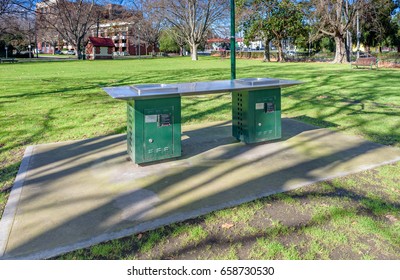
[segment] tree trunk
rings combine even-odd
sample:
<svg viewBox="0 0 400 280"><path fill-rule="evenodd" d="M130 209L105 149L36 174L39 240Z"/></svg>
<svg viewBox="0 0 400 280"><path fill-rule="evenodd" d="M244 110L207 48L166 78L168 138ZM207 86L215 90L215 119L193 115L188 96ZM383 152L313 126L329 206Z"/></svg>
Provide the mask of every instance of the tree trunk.
<svg viewBox="0 0 400 280"><path fill-rule="evenodd" d="M76 55L79 61L81 58L81 40L82 39L78 38L76 46Z"/></svg>
<svg viewBox="0 0 400 280"><path fill-rule="evenodd" d="M400 53L400 45L398 45L397 48L397 52Z"/></svg>
<svg viewBox="0 0 400 280"><path fill-rule="evenodd" d="M334 38L335 40L336 49L335 52L335 57L333 63L340 63L347 62L346 49L345 38L344 40L343 36L338 36Z"/></svg>
<svg viewBox="0 0 400 280"><path fill-rule="evenodd" d="M195 44L190 44L190 48L192 61L197 61L198 59L197 50L198 44L193 43Z"/></svg>
<svg viewBox="0 0 400 280"><path fill-rule="evenodd" d="M270 62L270 51L269 47L270 43L270 40L265 40L264 45L265 43L264 56L264 62L266 62L266 61Z"/></svg>
<svg viewBox="0 0 400 280"><path fill-rule="evenodd" d="M283 53L283 49L282 42L281 40L278 40L278 54L277 61L280 62L284 62L285 60Z"/></svg>
<svg viewBox="0 0 400 280"><path fill-rule="evenodd" d="M349 41L347 45L346 44L347 48L347 61L350 62L351 62L352 56L352 52L353 54L352 50L353 46L352 37L351 33L348 33L348 39Z"/></svg>

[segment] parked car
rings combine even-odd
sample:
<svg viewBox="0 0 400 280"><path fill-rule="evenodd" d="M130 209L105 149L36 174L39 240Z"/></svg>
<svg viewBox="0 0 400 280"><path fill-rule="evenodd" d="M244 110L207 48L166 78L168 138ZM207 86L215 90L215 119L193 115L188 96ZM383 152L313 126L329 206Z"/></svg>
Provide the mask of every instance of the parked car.
<svg viewBox="0 0 400 280"><path fill-rule="evenodd" d="M296 51L290 50L285 52L287 56L296 56Z"/></svg>
<svg viewBox="0 0 400 280"><path fill-rule="evenodd" d="M61 50L56 50L54 53L54 54L61 55L63 54Z"/></svg>

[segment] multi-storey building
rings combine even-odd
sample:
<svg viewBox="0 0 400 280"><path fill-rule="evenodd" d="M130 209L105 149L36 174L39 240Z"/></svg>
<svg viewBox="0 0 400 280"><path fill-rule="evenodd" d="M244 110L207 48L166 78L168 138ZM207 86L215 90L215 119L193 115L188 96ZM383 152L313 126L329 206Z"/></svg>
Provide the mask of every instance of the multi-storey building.
<svg viewBox="0 0 400 280"><path fill-rule="evenodd" d="M118 56L135 55L146 55L153 52L159 52L158 47L153 50L153 46L151 46L141 37L140 30L137 26L137 22L115 21L109 21L97 25L92 28L89 34L94 37L110 38L114 41L115 47L114 51L114 55Z"/></svg>
<svg viewBox="0 0 400 280"><path fill-rule="evenodd" d="M111 38L113 41L115 46L114 51L115 55L127 55L132 53L128 50L130 45L134 44L135 38L132 26L134 24L127 22L121 22L115 21L113 22L108 22L99 24L93 27L90 32L92 37Z"/></svg>
<svg viewBox="0 0 400 280"><path fill-rule="evenodd" d="M114 53L119 55L124 54L137 54L136 47L131 46L135 44L134 41L135 36L130 22L135 22L134 18L137 18L137 13L135 16L134 12L130 12L120 5L109 4L104 6L96 6L96 9L93 9L96 15L90 23L92 27L86 35L84 41L85 45L88 41L89 36L108 38L112 38L115 43ZM55 16L53 12L57 4L56 0L45 0L36 4L37 18L36 16L38 40L38 49L45 53L53 53L58 50L73 50L75 47L72 42L65 41L55 29L49 23L49 17Z"/></svg>
<svg viewBox="0 0 400 280"><path fill-rule="evenodd" d="M124 6L113 4L98 7L97 22L93 22L91 28L85 38L93 37L110 38L113 40L115 46L112 54L119 56L126 55L145 55L159 49L153 50L153 47L148 45L144 38L140 38L140 28L136 25L141 14L126 10ZM61 39L59 35L50 28L46 28L46 22L43 17L50 14L52 7L57 0L46 0L36 5L37 12L37 18L39 28L38 33L38 49L45 53L53 53L57 50L67 49L70 50L75 48L72 44Z"/></svg>

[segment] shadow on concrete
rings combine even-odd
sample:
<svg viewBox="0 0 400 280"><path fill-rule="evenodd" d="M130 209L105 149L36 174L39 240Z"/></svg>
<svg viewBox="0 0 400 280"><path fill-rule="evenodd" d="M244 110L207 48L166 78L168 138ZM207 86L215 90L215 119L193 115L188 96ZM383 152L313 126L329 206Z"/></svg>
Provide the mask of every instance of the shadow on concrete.
<svg viewBox="0 0 400 280"><path fill-rule="evenodd" d="M330 140L335 141L338 134L296 121L283 119L283 140L248 146L237 142L230 135L231 127L225 123L187 131L182 134L188 138L183 141L184 154L181 160L140 167L136 167L127 160L125 135L91 139L68 143L53 144L42 152L35 153L30 164L30 175L23 185L32 191L21 198L20 204L28 206L19 209L21 213L30 216L43 211L43 218L59 215L56 211L73 211L79 209L77 213L57 222L43 223L43 230L38 235L31 235L23 241L19 241L17 236L6 251L5 258L48 258L69 251L89 246L104 241L117 238L206 214L212 211L236 205L272 194L282 192L312 183L365 169L344 170L340 167L358 157L384 147L371 142L357 140L342 150L337 150L333 153L312 154L308 155L306 150L304 158L297 158L310 143ZM114 182L101 181L105 172L113 165L123 167ZM84 191L95 177L92 170L94 166L104 167L98 175L100 184L89 189L98 191L88 193ZM34 200L41 200L44 194L50 195L61 191L65 196L56 196L54 201L45 201L35 204ZM75 194L68 198L68 187L75 192L78 182L82 192L82 196ZM288 142L303 134L307 135L306 141ZM116 207L116 201L122 201L124 209ZM85 177L89 173L81 174L85 169L90 171L92 178ZM10 238L21 233L14 228ZM79 203L89 206L83 210L78 207ZM371 164L377 166L382 160ZM61 180L64 184L55 184Z"/></svg>

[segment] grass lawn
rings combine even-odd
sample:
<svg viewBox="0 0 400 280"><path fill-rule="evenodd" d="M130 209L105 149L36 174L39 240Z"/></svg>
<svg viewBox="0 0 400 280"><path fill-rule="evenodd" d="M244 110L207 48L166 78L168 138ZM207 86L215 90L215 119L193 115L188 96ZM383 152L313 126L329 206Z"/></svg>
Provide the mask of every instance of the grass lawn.
<svg viewBox="0 0 400 280"><path fill-rule="evenodd" d="M147 258L252 259L400 259L400 162L350 176L312 185L295 191L277 195L141 234L105 243L60 256L67 259L138 259ZM203 81L230 78L230 61L202 56L199 61L193 62L188 58L167 58L136 60L44 62L9 64L0 64L0 216L3 210L25 148L30 145L126 132L126 103L110 98L100 87L145 83ZM308 123L359 136L372 141L400 148L400 71L395 69L363 70L351 70L349 65L336 65L321 63L263 63L259 61L237 60L237 78L263 76L301 80L304 84L283 90L282 109L284 117L294 118ZM182 121L186 124L231 119L231 99L229 93L183 98Z"/></svg>

